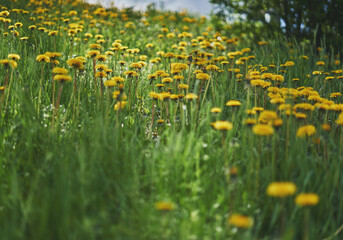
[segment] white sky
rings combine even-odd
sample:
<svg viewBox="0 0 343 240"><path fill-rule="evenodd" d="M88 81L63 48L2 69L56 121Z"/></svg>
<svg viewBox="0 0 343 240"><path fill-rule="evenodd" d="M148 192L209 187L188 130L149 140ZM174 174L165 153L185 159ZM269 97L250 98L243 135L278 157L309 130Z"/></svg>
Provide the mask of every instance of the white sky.
<svg viewBox="0 0 343 240"><path fill-rule="evenodd" d="M113 1L115 6L120 8L125 7L130 7L134 6L134 10L145 10L147 5L151 3L155 3L157 8L160 9L161 3L164 4L164 9L167 10L180 11L186 8L190 12L194 13L198 13L202 15L209 15L212 9L212 7L208 0L152 0L113 0L85 0L91 3L99 3L105 6Z"/></svg>

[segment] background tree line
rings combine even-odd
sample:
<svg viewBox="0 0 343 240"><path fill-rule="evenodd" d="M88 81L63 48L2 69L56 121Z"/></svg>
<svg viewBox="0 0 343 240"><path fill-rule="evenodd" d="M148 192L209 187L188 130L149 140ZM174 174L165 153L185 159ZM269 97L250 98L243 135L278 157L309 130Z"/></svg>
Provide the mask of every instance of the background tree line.
<svg viewBox="0 0 343 240"><path fill-rule="evenodd" d="M254 0L210 0L211 3L214 4L217 10L217 16L227 17L234 13L238 14L245 19L245 24L260 24L265 32L266 30L270 33L283 33L288 37L294 37L299 40L308 39L314 40L316 46L325 45L328 49L333 48L336 53L340 53L342 58L343 32L343 0Z"/></svg>

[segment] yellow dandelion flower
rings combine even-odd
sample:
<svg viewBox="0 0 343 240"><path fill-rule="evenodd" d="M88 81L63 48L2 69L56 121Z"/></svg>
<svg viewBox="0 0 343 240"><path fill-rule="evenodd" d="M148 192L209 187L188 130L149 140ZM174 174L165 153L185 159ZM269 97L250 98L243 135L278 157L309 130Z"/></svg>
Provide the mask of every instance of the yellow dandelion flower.
<svg viewBox="0 0 343 240"><path fill-rule="evenodd" d="M337 125L341 125L342 127L343 123L343 117L339 117L335 122Z"/></svg>
<svg viewBox="0 0 343 240"><path fill-rule="evenodd" d="M104 64L98 64L94 67L98 70L103 71L108 68L108 66Z"/></svg>
<svg viewBox="0 0 343 240"><path fill-rule="evenodd" d="M329 110L330 108L330 106L324 103L316 103L315 106L317 109L324 110Z"/></svg>
<svg viewBox="0 0 343 240"><path fill-rule="evenodd" d="M194 100L194 99L198 99L198 96L196 94L192 93L188 93L185 97L185 99Z"/></svg>
<svg viewBox="0 0 343 240"><path fill-rule="evenodd" d="M1 11L0 14L1 17L8 17L10 15L9 11L5 10L6 11Z"/></svg>
<svg viewBox="0 0 343 240"><path fill-rule="evenodd" d="M248 109L247 111L246 109L246 113L249 115L254 115L257 113L255 112L257 111Z"/></svg>
<svg viewBox="0 0 343 240"><path fill-rule="evenodd" d="M65 75L59 74L54 76L54 81L69 82L73 81L72 80L72 77L68 75Z"/></svg>
<svg viewBox="0 0 343 240"><path fill-rule="evenodd" d="M269 184L267 188L267 195L274 197L279 197L281 198L289 196L295 194L296 190L296 186L294 183L290 182L274 182L270 184Z"/></svg>
<svg viewBox="0 0 343 240"><path fill-rule="evenodd" d="M169 98L171 94L169 93L171 92L163 92L158 94L158 99L162 101Z"/></svg>
<svg viewBox="0 0 343 240"><path fill-rule="evenodd" d="M176 100L179 99L179 95L175 94L171 94L169 98L172 100Z"/></svg>
<svg viewBox="0 0 343 240"><path fill-rule="evenodd" d="M112 94L113 99L118 99L118 101L120 97L120 100L126 100L126 96L125 93L121 93L121 91L114 91Z"/></svg>
<svg viewBox="0 0 343 240"><path fill-rule="evenodd" d="M158 99L159 97L158 98L158 93L154 92L150 92L149 95L150 97L154 99Z"/></svg>
<svg viewBox="0 0 343 240"><path fill-rule="evenodd" d="M116 111L120 110L126 107L127 103L126 101L119 101L115 104L114 109Z"/></svg>
<svg viewBox="0 0 343 240"><path fill-rule="evenodd" d="M275 104L284 104L285 103L285 99L284 99L280 97L274 97L276 98L272 98L270 101L270 103Z"/></svg>
<svg viewBox="0 0 343 240"><path fill-rule="evenodd" d="M264 108L262 107L253 107L253 109L251 110L258 112L264 111Z"/></svg>
<svg viewBox="0 0 343 240"><path fill-rule="evenodd" d="M100 55L100 51L98 50L92 50L88 51L86 55L87 55L87 57L95 58L97 55Z"/></svg>
<svg viewBox="0 0 343 240"><path fill-rule="evenodd" d="M36 58L36 61L39 62L50 62L50 58L44 54L40 55L39 54Z"/></svg>
<svg viewBox="0 0 343 240"><path fill-rule="evenodd" d="M29 25L29 30L33 30L37 28L35 25L31 25L30 27Z"/></svg>
<svg viewBox="0 0 343 240"><path fill-rule="evenodd" d="M296 64L292 61L286 61L286 64L285 62L284 66L289 67L289 66L293 66Z"/></svg>
<svg viewBox="0 0 343 240"><path fill-rule="evenodd" d="M343 95L339 92L334 92L336 93L331 93L330 96L330 98L334 98L342 96Z"/></svg>
<svg viewBox="0 0 343 240"><path fill-rule="evenodd" d="M240 51L243 53L247 53L251 51L251 49L249 48L245 48Z"/></svg>
<svg viewBox="0 0 343 240"><path fill-rule="evenodd" d="M167 201L160 201L155 203L155 207L157 210L164 211L170 211L176 209L176 205L174 203Z"/></svg>
<svg viewBox="0 0 343 240"><path fill-rule="evenodd" d="M232 123L227 121L217 121L213 123L211 123L211 124L214 129L219 130L231 130L233 127Z"/></svg>
<svg viewBox="0 0 343 240"><path fill-rule="evenodd" d="M229 224L227 225L232 225L237 227L240 228L251 228L253 224L253 219L250 217L238 214L232 214L228 219L227 223Z"/></svg>
<svg viewBox="0 0 343 240"><path fill-rule="evenodd" d="M294 106L293 108L295 112L296 111L299 109L306 110L314 111L315 109L315 108L312 104L306 103L300 103L295 105Z"/></svg>
<svg viewBox="0 0 343 240"><path fill-rule="evenodd" d="M95 77L98 78L103 78L107 77L107 73L105 72L96 72Z"/></svg>
<svg viewBox="0 0 343 240"><path fill-rule="evenodd" d="M231 107L241 106L241 102L237 100L229 100L226 104L226 106L233 106Z"/></svg>
<svg viewBox="0 0 343 240"><path fill-rule="evenodd" d="M174 80L182 80L185 78L181 75L176 75L172 78L174 78Z"/></svg>
<svg viewBox="0 0 343 240"><path fill-rule="evenodd" d="M251 80L250 83L251 85L256 86L262 86L264 88L268 87L272 84L271 83L263 80L257 79L259 80Z"/></svg>
<svg viewBox="0 0 343 240"><path fill-rule="evenodd" d="M69 15L68 13L69 16L73 16L77 15L77 11L73 10L69 11Z"/></svg>
<svg viewBox="0 0 343 240"><path fill-rule="evenodd" d="M295 203L299 206L310 206L317 205L319 201L319 196L317 194L313 193L300 193L302 194L298 194L295 200Z"/></svg>
<svg viewBox="0 0 343 240"><path fill-rule="evenodd" d="M273 121L273 126L277 128L281 127L283 123L283 120L280 118L276 119Z"/></svg>
<svg viewBox="0 0 343 240"><path fill-rule="evenodd" d="M304 55L300 56L299 58L306 60L308 60L308 57Z"/></svg>
<svg viewBox="0 0 343 240"><path fill-rule="evenodd" d="M311 125L307 125L303 126L299 128L298 128L296 136L299 137L307 137L312 135L316 133L316 129L315 126Z"/></svg>
<svg viewBox="0 0 343 240"><path fill-rule="evenodd" d="M165 78L163 78L162 81L162 83L172 83L173 81L173 79L169 77Z"/></svg>
<svg viewBox="0 0 343 240"><path fill-rule="evenodd" d="M249 118L245 120L244 123L246 125L250 126L255 125L257 121L255 120L257 119Z"/></svg>
<svg viewBox="0 0 343 240"><path fill-rule="evenodd" d="M141 55L140 57L139 55L139 59L142 61L146 61L148 57L145 55Z"/></svg>
<svg viewBox="0 0 343 240"><path fill-rule="evenodd" d="M261 136L269 136L273 134L274 132L274 128L268 125L262 124L257 124L253 126L253 130L252 128L254 134Z"/></svg>
<svg viewBox="0 0 343 240"><path fill-rule="evenodd" d="M138 76L137 72L133 71L125 71L123 74L129 77L131 77Z"/></svg>
<svg viewBox="0 0 343 240"><path fill-rule="evenodd" d="M229 169L229 174L232 176L236 176L237 175L239 170L238 169L237 167L233 167Z"/></svg>
<svg viewBox="0 0 343 240"><path fill-rule="evenodd" d="M168 58L174 58L175 56L175 54L171 52L169 52L163 55L165 56L163 57Z"/></svg>
<svg viewBox="0 0 343 240"><path fill-rule="evenodd" d="M259 40L258 45L263 46L264 45L268 45L268 42L264 41L260 41Z"/></svg>
<svg viewBox="0 0 343 240"><path fill-rule="evenodd" d="M90 33L86 33L83 35L87 38L92 38L94 36Z"/></svg>
<svg viewBox="0 0 343 240"><path fill-rule="evenodd" d="M222 109L217 107L212 107L214 108L211 108L210 112L213 113L218 113L222 112Z"/></svg>
<svg viewBox="0 0 343 240"><path fill-rule="evenodd" d="M85 61L87 61L82 57L78 57L71 59L67 60L67 64L71 67L75 69L77 69L81 70L85 67L83 66Z"/></svg>
<svg viewBox="0 0 343 240"><path fill-rule="evenodd" d="M48 36L56 36L58 33L58 31L53 31L49 32Z"/></svg>
<svg viewBox="0 0 343 240"><path fill-rule="evenodd" d="M188 69L188 65L183 63L172 63L171 66L172 71L175 70L182 71Z"/></svg>
<svg viewBox="0 0 343 240"><path fill-rule="evenodd" d="M16 60L14 61L20 60L20 56L17 54L8 54L8 57L7 58L11 60Z"/></svg>
<svg viewBox="0 0 343 240"><path fill-rule="evenodd" d="M197 79L202 80L209 80L210 76L208 74L204 73L197 73L196 76Z"/></svg>
<svg viewBox="0 0 343 240"><path fill-rule="evenodd" d="M332 76L327 76L329 77L325 77L325 81L329 81L334 79L334 77Z"/></svg>
<svg viewBox="0 0 343 240"><path fill-rule="evenodd" d="M329 124L322 124L321 126L324 131L330 131L331 127Z"/></svg>
<svg viewBox="0 0 343 240"><path fill-rule="evenodd" d="M293 113L294 116L298 119L306 119L307 117L308 116L304 113Z"/></svg>
<svg viewBox="0 0 343 240"><path fill-rule="evenodd" d="M179 84L178 87L180 89L187 89L190 87L186 84Z"/></svg>
<svg viewBox="0 0 343 240"><path fill-rule="evenodd" d="M163 119L158 119L157 122L158 124L162 124L166 121Z"/></svg>
<svg viewBox="0 0 343 240"><path fill-rule="evenodd" d="M96 56L95 59L101 62L105 62L107 59L107 55L104 55L100 54Z"/></svg>
<svg viewBox="0 0 343 240"><path fill-rule="evenodd" d="M112 77L111 80L114 80L112 81L123 83L125 79L123 77L115 76L116 77Z"/></svg>
<svg viewBox="0 0 343 240"><path fill-rule="evenodd" d="M13 60L5 59L1 60L0 59L0 64L7 68L8 67L16 68L17 66L17 62Z"/></svg>
<svg viewBox="0 0 343 240"><path fill-rule="evenodd" d="M270 81L273 77L273 74L271 73L263 73L261 76L262 79L270 79Z"/></svg>
<svg viewBox="0 0 343 240"><path fill-rule="evenodd" d="M283 82L284 81L284 77L281 75L275 75L277 74L273 75L272 81L273 80L279 82Z"/></svg>
<svg viewBox="0 0 343 240"><path fill-rule="evenodd" d="M165 52L163 51L158 51L157 50L156 55L163 57L165 54Z"/></svg>
<svg viewBox="0 0 343 240"><path fill-rule="evenodd" d="M262 122L260 121L264 122L267 122L277 119L278 117L277 113L273 111L265 110L262 112L261 113L259 117L259 121Z"/></svg>
<svg viewBox="0 0 343 240"><path fill-rule="evenodd" d="M104 86L107 87L113 87L117 85L117 82L113 80L107 80L104 82Z"/></svg>
<svg viewBox="0 0 343 240"><path fill-rule="evenodd" d="M64 68L56 67L55 68L54 67L52 71L54 74L58 74L67 75L68 74L68 70Z"/></svg>
<svg viewBox="0 0 343 240"><path fill-rule="evenodd" d="M45 55L49 57L51 61L52 60L55 59L55 58L63 56L62 55L62 54L58 52L46 52Z"/></svg>
<svg viewBox="0 0 343 240"><path fill-rule="evenodd" d="M218 66L214 65L208 65L207 67L206 65L206 70L209 71L218 71L220 68Z"/></svg>
<svg viewBox="0 0 343 240"><path fill-rule="evenodd" d="M130 68L135 68L139 69L143 67L141 63L137 62L132 63L130 64Z"/></svg>
<svg viewBox="0 0 343 240"><path fill-rule="evenodd" d="M89 48L93 50L100 50L101 49L101 45L99 44L90 44Z"/></svg>

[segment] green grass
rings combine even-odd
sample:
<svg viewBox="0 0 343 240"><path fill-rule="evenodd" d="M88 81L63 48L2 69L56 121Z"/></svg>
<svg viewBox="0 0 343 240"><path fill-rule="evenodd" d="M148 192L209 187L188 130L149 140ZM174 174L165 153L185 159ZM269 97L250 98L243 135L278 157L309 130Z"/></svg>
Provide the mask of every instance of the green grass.
<svg viewBox="0 0 343 240"><path fill-rule="evenodd" d="M311 44L293 41L291 46L283 39L267 39L269 44L265 47L243 36L238 36L237 44L220 42L227 49L191 47L191 41L206 31L210 34L205 37L214 41L215 30L209 28L209 21L186 15L196 22L185 23L183 14L150 10L144 18L150 25L144 26L142 13L127 11L128 19L134 23L136 29L126 29L121 13L114 10L118 17L96 16L94 6L65 4L61 8L55 0L55 7L44 4L50 11L42 14L47 22L55 18L56 25L44 27L56 31L59 26L68 27L57 11L67 13L71 10L77 10L80 20L71 19L70 24L84 20L83 31L75 35L81 41L74 41L73 51L66 30L62 30L63 36L52 37L38 30L27 30L30 25L42 23L35 11L36 7L27 5L26 1L10 1L3 3L9 10L19 8L27 9L30 14L10 12L11 25L21 21L24 25L17 29L19 37L11 36L7 23L0 22L0 59L4 59L12 52L20 55L17 68L0 66L0 86L4 86L7 78L8 84L2 93L0 120L0 239L188 239L304 239L305 224L309 224L309 239L342 239L340 228L343 223L342 178L343 143L343 126L335 123L341 111L322 111L317 108L303 121L278 110L278 105L270 103L266 88L257 89L248 84L248 69L260 70L259 64L266 67L275 63L275 68L269 67L267 72L285 76L280 87L312 87L324 98L329 99L332 92L342 92L342 79L330 71L342 69L342 64L334 65L335 55L325 56L325 50L317 52ZM73 82L64 84L59 107L53 123L54 109L52 102L52 63L38 63L35 57L48 51L61 53L60 66L67 68L74 81L74 71L65 62L75 56L85 56L90 44L97 42L94 37L85 42L83 37L86 32L104 35L103 52L107 51L115 39L121 39L124 47L141 49L138 54L113 56L107 63L114 72L107 77L120 76L125 77L124 92L129 97L129 86L131 81L130 103L120 112L113 110L116 100L106 97L113 91L106 88L101 96L99 84L95 92L92 59L87 59L84 71L77 71L77 96L73 92ZM211 63L221 68L223 72L207 72L211 77L206 95L204 83L199 100L153 100L148 94L153 91L160 92L154 85L163 79L159 78L151 84L147 77L158 69L170 72L170 62L188 63L187 59L166 59L155 53L159 51L190 54L194 50L215 55L208 60L247 48L252 51L237 57L226 66L215 60L199 65L194 52L191 67L182 73L185 84L190 79L189 92L198 94L201 83L192 71L202 69ZM256 106L275 111L283 123L270 138L258 136L243 122L248 116L245 111ZM297 193L313 192L319 195L321 201L315 206L301 208L294 203L295 195L282 199L270 197L266 193L267 185L279 181L290 181L297 185ZM254 218L254 225L248 229L241 229L227 224L228 219L234 212ZM139 55L147 55L147 65L140 70L137 79L124 76L123 71L128 70L131 63L139 61ZM296 137L297 128L312 123L316 128L315 135L303 138ZM233 129L226 132L213 129L210 124L218 119L233 122ZM156 210L155 203L160 201L174 203L175 209L167 211ZM291 99L283 98L291 105L304 102L314 103L303 94ZM176 33L176 38L158 38L163 26ZM314 70L323 70L336 78L324 84L325 75L312 75ZM81 12L89 8L90 14L100 22L94 26ZM242 106L235 108L225 106L226 102L233 99L242 101ZM234 64L235 60L252 55L256 57L242 65ZM184 41L189 45L183 50L171 46ZM219 33L228 39L235 38L228 29ZM230 69L240 69L242 82L237 81L237 76ZM223 111L218 114L209 113L212 107L220 107ZM320 126L325 122L331 125L331 130L326 132ZM161 62L154 65L148 61L156 57L161 57ZM192 33L192 37L177 37L184 31ZM287 61L294 61L294 67L281 67ZM55 104L60 84L55 82ZM332 99L336 104L342 104L342 96ZM126 65L120 68L118 60L126 60ZM151 123L153 104L155 104L153 127ZM146 49L146 43L154 43L153 49ZM316 66L317 61L325 61L326 66ZM165 120L163 124L156 123L159 118ZM232 174L233 168L238 168L238 174ZM29 36L26 42L18 38ZM309 223L305 217L309 211ZM301 78L297 83L292 78ZM301 59L305 54L309 60ZM169 20L172 14L176 20Z"/></svg>

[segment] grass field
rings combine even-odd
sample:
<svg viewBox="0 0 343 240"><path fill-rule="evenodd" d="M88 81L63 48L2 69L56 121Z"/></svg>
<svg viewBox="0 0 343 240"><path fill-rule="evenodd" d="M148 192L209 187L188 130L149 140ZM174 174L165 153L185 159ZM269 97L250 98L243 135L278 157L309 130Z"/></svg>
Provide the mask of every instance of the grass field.
<svg viewBox="0 0 343 240"><path fill-rule="evenodd" d="M220 32L216 32L209 19L196 17L184 12L161 12L151 7L145 13L130 10L106 9L76 1L31 0L1 1L0 20L0 239L148 239L202 240L225 239L343 239L343 217L343 99L342 95L343 79L342 62L330 49L317 48L310 42L289 42L284 39L264 39L252 41L248 33L233 35L229 24Z"/></svg>

